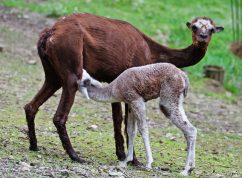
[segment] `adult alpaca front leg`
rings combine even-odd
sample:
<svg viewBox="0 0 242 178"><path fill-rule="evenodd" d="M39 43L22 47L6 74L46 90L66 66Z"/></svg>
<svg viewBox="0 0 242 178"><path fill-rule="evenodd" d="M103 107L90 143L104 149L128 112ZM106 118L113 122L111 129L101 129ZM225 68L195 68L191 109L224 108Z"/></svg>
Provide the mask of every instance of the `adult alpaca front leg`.
<svg viewBox="0 0 242 178"><path fill-rule="evenodd" d="M112 103L112 114L114 130L115 145L116 149L116 154L119 160L121 161L125 160L126 154L125 156L124 145L124 139L122 133L121 134L122 128L121 130L123 120L122 111L121 103Z"/></svg>
<svg viewBox="0 0 242 178"><path fill-rule="evenodd" d="M70 158L74 161L75 161L82 163L86 161L82 159L78 157L78 156L74 150L70 141L65 125L68 118L68 115L73 104L75 96L77 89L77 85L76 83L77 79L76 75L72 74L67 77L63 86L63 89L61 97L58 108L54 117L53 121L57 129L57 131L61 140L63 147L66 151Z"/></svg>
<svg viewBox="0 0 242 178"><path fill-rule="evenodd" d="M127 119L126 117L126 123L127 121L126 126L127 138L130 138L127 141L127 146L128 148L127 155L124 161L121 161L120 164L121 167L126 167L128 162L133 161L134 157L133 158L134 154L134 142L137 131L137 121L130 107L130 105L129 107L127 103L127 106L125 106L130 108L131 112L130 111Z"/></svg>
<svg viewBox="0 0 242 178"><path fill-rule="evenodd" d="M132 113L128 111L132 111L131 110L128 104L126 102L125 105L125 115L124 119L125 129L126 140L127 150L128 148L128 144L129 146L128 141L129 143L129 138L127 130L127 123L129 115L130 114ZM135 153L135 148L133 151L133 159L130 163L135 166L142 166L142 163L138 161L138 160Z"/></svg>
<svg viewBox="0 0 242 178"><path fill-rule="evenodd" d="M123 120L121 103L112 103L112 114L114 130L115 145L116 149L116 154L118 158L120 161L124 161L126 157L124 149L124 140L121 130L122 132L122 124ZM127 131L127 121L129 116L128 109L128 104L125 104L125 129L127 148L128 148L129 137ZM133 159L128 162L135 166L139 166L142 165L138 160L135 153L135 150L133 150Z"/></svg>

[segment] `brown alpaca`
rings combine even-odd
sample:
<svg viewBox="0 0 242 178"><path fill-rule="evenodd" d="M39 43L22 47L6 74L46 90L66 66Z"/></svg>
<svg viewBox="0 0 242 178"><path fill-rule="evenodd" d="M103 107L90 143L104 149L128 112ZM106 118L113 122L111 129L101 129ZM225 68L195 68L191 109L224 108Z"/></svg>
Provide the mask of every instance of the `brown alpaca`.
<svg viewBox="0 0 242 178"><path fill-rule="evenodd" d="M35 124L34 119L39 107L59 89L62 87L62 95L56 112L53 119L63 146L71 159L80 162L84 162L84 160L78 157L71 144L65 125L71 108L73 104L77 88L76 81L82 78L82 68L86 69L89 74L97 80L110 83L112 81L127 68L160 62L166 62L171 63L179 67L184 67L193 65L197 63L202 59L206 52L212 33L222 31L223 27L216 27L213 21L208 18L197 18L187 25L192 31L193 43L185 49L170 49L155 42L130 24L126 22L88 14L74 14L59 19L52 28L42 31L37 45L39 54L45 74L45 80L43 86L33 99L24 107L28 126L28 134L30 142L30 150L38 150L35 129ZM124 160L125 156L123 143L124 141L121 131L121 124L123 120L120 103L112 103L112 111L113 115L116 149L116 154L120 160Z"/></svg>

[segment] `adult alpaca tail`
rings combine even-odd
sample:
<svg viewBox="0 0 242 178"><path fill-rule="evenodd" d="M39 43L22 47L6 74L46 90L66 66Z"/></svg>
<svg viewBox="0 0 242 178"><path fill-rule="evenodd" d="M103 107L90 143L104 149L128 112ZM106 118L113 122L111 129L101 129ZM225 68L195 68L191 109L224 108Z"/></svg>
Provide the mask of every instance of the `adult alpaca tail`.
<svg viewBox="0 0 242 178"><path fill-rule="evenodd" d="M45 60L47 59L46 50L46 43L48 39L52 34L52 30L48 28L45 29L40 33L38 42L37 43L37 47L39 56L41 60Z"/></svg>

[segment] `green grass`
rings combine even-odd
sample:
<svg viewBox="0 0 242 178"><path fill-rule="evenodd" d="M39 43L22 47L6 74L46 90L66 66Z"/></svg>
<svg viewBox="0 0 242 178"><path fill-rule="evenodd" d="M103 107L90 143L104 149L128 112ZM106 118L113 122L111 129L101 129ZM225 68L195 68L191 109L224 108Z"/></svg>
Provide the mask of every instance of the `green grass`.
<svg viewBox="0 0 242 178"><path fill-rule="evenodd" d="M46 1L42 1L38 3L27 3L23 0L3 0L2 4L6 6L21 8L36 12L42 13L48 16L53 16L57 17L75 12L86 12L113 18L117 19L121 19L129 22L151 37L157 37L158 30L168 36L168 47L181 48L188 46L191 42L191 34L186 27L185 23L195 17L200 16L209 16L219 25L224 26L225 31L219 34L214 35L206 55L200 63L188 69L193 75L202 77L202 67L207 64L219 65L225 68L225 83L224 85L226 89L236 94L241 94L242 84L242 60L240 60L231 53L230 49L230 45L232 42L232 31L231 22L230 1L224 1L198 0L168 0L164 1L150 0L90 0L76 1L62 0L56 1L52 0ZM160 38L158 42L163 42Z"/></svg>

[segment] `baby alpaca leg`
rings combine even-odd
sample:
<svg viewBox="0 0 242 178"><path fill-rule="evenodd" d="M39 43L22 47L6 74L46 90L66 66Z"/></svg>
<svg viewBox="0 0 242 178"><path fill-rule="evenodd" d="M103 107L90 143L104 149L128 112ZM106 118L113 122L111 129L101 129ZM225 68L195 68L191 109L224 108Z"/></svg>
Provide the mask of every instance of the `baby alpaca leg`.
<svg viewBox="0 0 242 178"><path fill-rule="evenodd" d="M149 138L148 123L147 125L146 118L145 107L145 103L142 98L134 102L132 102L131 107L133 113L138 125L138 129L142 137L144 144L146 153L146 157L147 161L146 167L151 169L152 168L151 163L152 165L153 160L150 143Z"/></svg>
<svg viewBox="0 0 242 178"><path fill-rule="evenodd" d="M196 128L190 123L186 116L183 106L183 95L181 95L178 101L175 101L171 103L163 105L163 112L166 111L166 116L183 132L186 140L187 142L187 157L186 164L184 170L180 173L183 175L189 175L191 172L195 167L195 148L197 132Z"/></svg>

